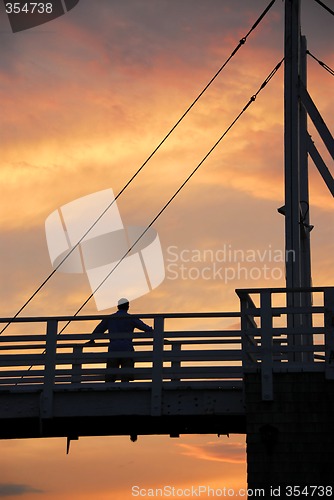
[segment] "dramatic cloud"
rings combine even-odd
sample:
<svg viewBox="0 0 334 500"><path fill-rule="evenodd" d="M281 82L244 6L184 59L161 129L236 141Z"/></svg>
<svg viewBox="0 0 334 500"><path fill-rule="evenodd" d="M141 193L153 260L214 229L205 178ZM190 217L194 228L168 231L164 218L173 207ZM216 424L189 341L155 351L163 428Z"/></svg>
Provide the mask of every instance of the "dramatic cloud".
<svg viewBox="0 0 334 500"><path fill-rule="evenodd" d="M244 463L246 460L246 453L245 446L239 443L226 443L222 444L214 442L209 442L207 445L197 446L185 444L181 444L179 445L183 451L182 453L188 456L194 457L200 460L216 461L220 462L233 463Z"/></svg>
<svg viewBox="0 0 334 500"><path fill-rule="evenodd" d="M77 198L110 187L118 194L213 76L267 6L270 0L81 0L74 10L48 24L13 36L6 15L0 15L1 189L0 211L1 317L13 315L51 272L43 225L50 212ZM222 252L226 248L264 252L284 249L284 218L276 212L284 202L284 70L283 66L155 223L168 266L171 246L179 257L182 250ZM190 484L194 477L213 485L224 479L226 484L246 484L244 437L216 442L204 436L182 438L182 442L160 437L141 437L135 445L126 438L81 439L71 447L71 455L65 456L65 440L8 441L2 444L1 467L3 482L0 497L21 495L30 500L37 498L77 500L114 498L128 500L132 483L159 487L165 483ZM278 1L201 99L117 201L124 225L148 225L240 112L284 54L284 2ZM226 281L218 275L207 281L200 271L213 263L206 259L196 262L178 262L176 267L166 270L166 279L155 291L131 303L131 312L237 311L240 307L235 288L284 286L284 263L270 262L269 253L264 262L282 273L268 278L248 274L251 267L258 267L260 262L244 264L246 271ZM334 249L333 220L333 200L315 167L310 161L310 210L314 285L331 285ZM85 276L56 273L23 313L30 316L74 314L91 292ZM313 0L302 0L302 31L307 37L309 51L333 68L332 16ZM314 101L331 131L334 126L331 76L312 59L308 58L308 87ZM239 328L233 317L220 322L200 319L196 328ZM311 135L333 173L331 159L310 122ZM217 265L237 272L237 263L228 259ZM94 302L89 302L83 313L96 313ZM182 278L180 264L185 264L187 272ZM181 321L172 327L186 328Z"/></svg>

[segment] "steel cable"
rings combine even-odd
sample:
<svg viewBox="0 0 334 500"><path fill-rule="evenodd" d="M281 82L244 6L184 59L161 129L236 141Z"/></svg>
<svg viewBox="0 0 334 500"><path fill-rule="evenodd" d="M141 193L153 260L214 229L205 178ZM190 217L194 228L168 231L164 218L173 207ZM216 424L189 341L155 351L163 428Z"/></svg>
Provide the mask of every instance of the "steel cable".
<svg viewBox="0 0 334 500"><path fill-rule="evenodd" d="M96 292L105 282L126 257L133 249L141 239L171 203L199 169L228 133L255 100L259 94L278 71L284 61L284 57L268 75L255 94L253 94L247 103L232 122L199 163L188 176L169 200L165 204L133 244L127 251L99 285L94 290L83 303L73 316L76 317L90 300L91 300ZM71 322L71 320L69 320L58 333L57 336L61 335ZM27 371L30 371L33 366L32 364ZM45 354L46 350L42 352Z"/></svg>
<svg viewBox="0 0 334 500"><path fill-rule="evenodd" d="M320 0L315 0L316 2L326 10L333 15L334 15L334 11L331 9L325 4Z"/></svg>
<svg viewBox="0 0 334 500"><path fill-rule="evenodd" d="M75 313L74 317L78 315L84 307L101 287L115 270L132 250L151 227L162 214L180 192L203 164L220 143L249 107L256 99L259 94L278 71L284 61L284 57L275 67L267 77L254 95L250 98L248 102L241 111L224 132L199 163L193 170L168 201L152 220L149 224L137 239L130 247L120 260L94 290ZM70 320L60 332L61 334L70 322Z"/></svg>
<svg viewBox="0 0 334 500"><path fill-rule="evenodd" d="M122 194L166 141L178 126L188 114L199 100L220 74L230 61L244 44L249 36L256 28L274 4L276 0L271 0L271 1L249 30L245 36L241 39L236 47L208 83L199 94L178 120L143 163L119 192L112 201L65 256L60 262L44 280L35 291L25 302L10 320L12 320L18 317L19 315L42 289L57 271L66 260L75 250L106 213ZM4 326L0 332L0 336L4 332L11 323L11 321Z"/></svg>
<svg viewBox="0 0 334 500"><path fill-rule="evenodd" d="M320 60L315 56L308 50L307 49L307 54L311 56L314 60L318 62L320 65L321 66L333 76L334 76L334 70L332 69L326 64L322 61Z"/></svg>

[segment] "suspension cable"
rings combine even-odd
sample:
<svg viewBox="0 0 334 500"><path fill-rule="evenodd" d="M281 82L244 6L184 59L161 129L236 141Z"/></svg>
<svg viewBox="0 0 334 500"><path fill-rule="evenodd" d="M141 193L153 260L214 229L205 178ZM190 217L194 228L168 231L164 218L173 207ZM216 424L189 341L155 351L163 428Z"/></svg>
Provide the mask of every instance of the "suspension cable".
<svg viewBox="0 0 334 500"><path fill-rule="evenodd" d="M141 239L157 220L185 186L199 169L228 133L255 100L259 94L278 71L284 61L284 57L275 67L267 77L254 95L250 98L248 102L208 152L194 169L188 176L173 195L152 220L146 228L132 245L108 274L83 303L73 316L76 317L115 270L133 249ZM68 321L59 333L60 335L70 323L72 321Z"/></svg>
<svg viewBox="0 0 334 500"><path fill-rule="evenodd" d="M106 213L122 194L162 146L200 99L239 50L245 43L250 34L253 32L274 4L276 0L272 0L247 33L239 42L234 50L199 94L178 120L143 163L127 182L115 197L113 200L104 210L91 226L87 230L83 235L58 264L20 308L6 325L0 330L0 335L4 332L11 323L13 319L17 318L19 315L41 290L58 270L65 261L75 250Z"/></svg>
<svg viewBox="0 0 334 500"><path fill-rule="evenodd" d="M314 0L326 10L333 15L334 15L334 11L331 9L320 0Z"/></svg>
<svg viewBox="0 0 334 500"><path fill-rule="evenodd" d="M329 67L329 66L322 61L320 60L315 56L308 50L307 49L307 54L309 55L316 61L327 71L333 76L334 76L334 70Z"/></svg>
<svg viewBox="0 0 334 500"><path fill-rule="evenodd" d="M208 152L181 185L173 195L153 219L137 239L108 274L83 303L73 316L76 317L99 289L137 244L146 233L152 226L160 216L172 202L206 160L221 142L227 134L255 100L259 94L278 71L284 61L284 57L275 67L267 77L254 95L250 98L248 102L237 116ZM69 320L58 333L57 336L61 335L71 322L71 320ZM29 372L34 365L32 365L28 369ZM46 351L44 348L43 355Z"/></svg>

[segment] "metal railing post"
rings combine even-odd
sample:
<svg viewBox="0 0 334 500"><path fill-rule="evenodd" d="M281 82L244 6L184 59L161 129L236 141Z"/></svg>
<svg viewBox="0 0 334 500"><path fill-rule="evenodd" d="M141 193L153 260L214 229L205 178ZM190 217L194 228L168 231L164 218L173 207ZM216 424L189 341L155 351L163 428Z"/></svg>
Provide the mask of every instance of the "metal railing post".
<svg viewBox="0 0 334 500"><path fill-rule="evenodd" d="M177 371L179 371L181 366L180 358L179 358L181 351L181 346L180 342L173 342L172 345L172 354L178 357L177 358L177 359L172 361L171 365L172 369L174 369ZM173 382L178 382L180 381L180 377L178 376L171 378L172 383Z"/></svg>
<svg viewBox="0 0 334 500"><path fill-rule="evenodd" d="M247 313L248 305L247 298L248 296L243 295L240 299L241 321L242 346L242 363L243 371L244 373L248 366L249 368L248 345L247 333L248 327L248 322Z"/></svg>
<svg viewBox="0 0 334 500"><path fill-rule="evenodd" d="M272 321L271 298L271 293L268 291L261 291L260 302L261 300L261 372L262 394L262 399L268 401L273 400L273 352Z"/></svg>
<svg viewBox="0 0 334 500"><path fill-rule="evenodd" d="M41 419L51 418L53 413L53 391L55 378L56 364L56 348L57 340L58 320L47 320L46 341L45 359L44 374L44 380L43 389L41 395L41 404L40 409L41 415Z"/></svg>
<svg viewBox="0 0 334 500"><path fill-rule="evenodd" d="M325 342L326 364L326 379L334 380L334 288L329 288L324 291L325 322L324 320L325 332Z"/></svg>
<svg viewBox="0 0 334 500"><path fill-rule="evenodd" d="M153 356L152 379L151 402L151 416L157 416L161 415L162 389L163 365L164 332L164 317L154 317L153 347L153 351L152 356Z"/></svg>
<svg viewBox="0 0 334 500"><path fill-rule="evenodd" d="M248 310L251 308L255 309L255 305L251 298L248 294L243 294L240 297L241 325L242 358L242 362L243 372L257 364L256 356L252 353L248 351L250 347L256 347L257 343L253 336L253 331L256 331L257 326L254 320L254 316L249 314Z"/></svg>
<svg viewBox="0 0 334 500"><path fill-rule="evenodd" d="M82 345L78 345L73 347L73 361L72 368L71 383L80 383L81 381L81 377L82 365L80 361L78 363L77 359L82 357L83 350L83 346Z"/></svg>

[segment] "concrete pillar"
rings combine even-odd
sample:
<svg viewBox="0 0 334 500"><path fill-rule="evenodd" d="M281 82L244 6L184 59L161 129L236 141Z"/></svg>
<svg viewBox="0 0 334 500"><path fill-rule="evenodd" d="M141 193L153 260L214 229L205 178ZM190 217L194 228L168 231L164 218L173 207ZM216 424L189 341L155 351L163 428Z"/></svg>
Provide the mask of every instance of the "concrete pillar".
<svg viewBox="0 0 334 500"><path fill-rule="evenodd" d="M298 494L297 490L308 487L308 496L315 498L328 498L331 490L318 490L311 496L311 486L331 488L334 496L334 381L325 379L325 373L276 373L273 380L274 394L274 401L263 401L261 395L261 374L247 374L245 381L246 413L247 423L247 459L248 489L263 488L266 493L265 498L295 498ZM295 496L290 495L290 487L297 488ZM307 498L304 493L300 498Z"/></svg>

